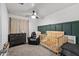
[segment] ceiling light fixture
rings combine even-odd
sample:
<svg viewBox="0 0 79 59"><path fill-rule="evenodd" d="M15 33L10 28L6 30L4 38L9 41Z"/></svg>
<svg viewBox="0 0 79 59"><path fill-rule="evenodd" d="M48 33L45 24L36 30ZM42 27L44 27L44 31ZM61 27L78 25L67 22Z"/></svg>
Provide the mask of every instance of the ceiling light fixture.
<svg viewBox="0 0 79 59"><path fill-rule="evenodd" d="M32 19L36 19L36 16L34 15L31 16Z"/></svg>
<svg viewBox="0 0 79 59"><path fill-rule="evenodd" d="M33 9L33 13L31 17L31 18L36 19L37 14Z"/></svg>
<svg viewBox="0 0 79 59"><path fill-rule="evenodd" d="M25 16L28 17L29 17L33 19L39 19L41 17L39 17L37 12L34 10L33 9L32 14L28 15Z"/></svg>

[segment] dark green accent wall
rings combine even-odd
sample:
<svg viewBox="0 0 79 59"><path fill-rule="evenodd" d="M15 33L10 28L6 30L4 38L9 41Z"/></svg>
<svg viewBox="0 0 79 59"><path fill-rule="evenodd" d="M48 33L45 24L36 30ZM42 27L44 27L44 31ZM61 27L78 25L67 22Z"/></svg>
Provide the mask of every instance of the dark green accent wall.
<svg viewBox="0 0 79 59"><path fill-rule="evenodd" d="M56 24L56 31L62 31L63 29L62 25L63 26L64 25L60 24Z"/></svg>
<svg viewBox="0 0 79 59"><path fill-rule="evenodd" d="M72 24L70 23L63 23L63 30L66 36L67 35L72 35Z"/></svg>
<svg viewBox="0 0 79 59"><path fill-rule="evenodd" d="M76 42L78 45L79 43L79 22L72 22L72 35L76 35L76 39L77 37Z"/></svg>
<svg viewBox="0 0 79 59"><path fill-rule="evenodd" d="M76 37L76 43L79 44L79 21L72 21L74 22L69 22L56 24L52 24L40 26L38 26L38 31L43 32L41 33L46 33L46 31L64 31L65 33L65 35L75 35Z"/></svg>
<svg viewBox="0 0 79 59"><path fill-rule="evenodd" d="M46 25L46 31L50 30L48 31L50 31L51 29L50 25Z"/></svg>
<svg viewBox="0 0 79 59"><path fill-rule="evenodd" d="M52 24L51 26L50 24L50 31L55 31L56 29L56 25Z"/></svg>

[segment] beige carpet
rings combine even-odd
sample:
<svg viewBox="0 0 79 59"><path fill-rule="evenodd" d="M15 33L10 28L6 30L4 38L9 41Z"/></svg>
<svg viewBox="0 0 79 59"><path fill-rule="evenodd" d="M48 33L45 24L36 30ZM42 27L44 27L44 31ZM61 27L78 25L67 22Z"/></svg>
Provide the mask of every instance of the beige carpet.
<svg viewBox="0 0 79 59"><path fill-rule="evenodd" d="M14 46L16 47L9 48L9 51L8 56L53 56L54 55L53 52L52 52L49 50L40 45L33 45L23 44L25 45Z"/></svg>

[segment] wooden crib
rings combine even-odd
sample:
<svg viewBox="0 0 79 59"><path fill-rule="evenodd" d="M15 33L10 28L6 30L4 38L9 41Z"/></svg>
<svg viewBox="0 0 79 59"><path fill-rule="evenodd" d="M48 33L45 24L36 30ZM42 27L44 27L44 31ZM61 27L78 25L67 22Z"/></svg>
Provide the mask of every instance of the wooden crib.
<svg viewBox="0 0 79 59"><path fill-rule="evenodd" d="M48 35L41 35L41 44L51 50L57 54L61 51L61 48L60 48L63 44L67 42L68 38L64 36L64 32L62 31L47 31L46 34Z"/></svg>

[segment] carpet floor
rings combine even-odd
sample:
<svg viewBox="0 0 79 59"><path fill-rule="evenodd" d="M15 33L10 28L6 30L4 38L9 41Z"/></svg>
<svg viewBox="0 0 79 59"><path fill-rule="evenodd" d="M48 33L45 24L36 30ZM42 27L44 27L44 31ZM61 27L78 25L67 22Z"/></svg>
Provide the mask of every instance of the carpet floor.
<svg viewBox="0 0 79 59"><path fill-rule="evenodd" d="M40 45L32 45L24 44L22 45L21 45L9 48L8 55L9 56L54 56L54 53Z"/></svg>

